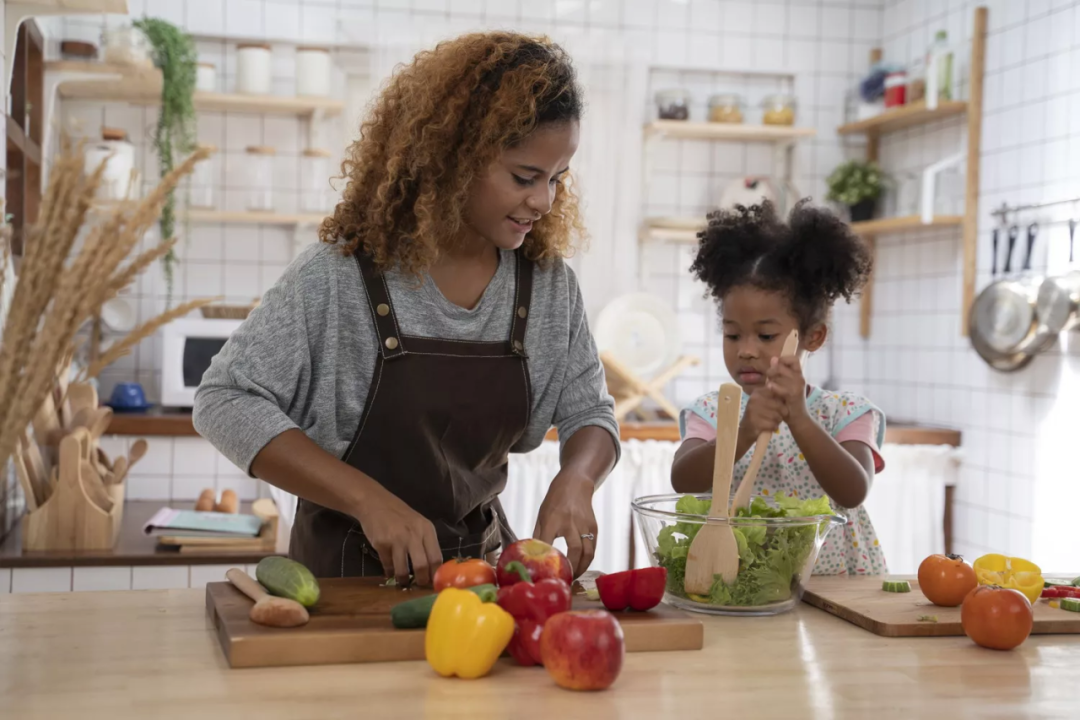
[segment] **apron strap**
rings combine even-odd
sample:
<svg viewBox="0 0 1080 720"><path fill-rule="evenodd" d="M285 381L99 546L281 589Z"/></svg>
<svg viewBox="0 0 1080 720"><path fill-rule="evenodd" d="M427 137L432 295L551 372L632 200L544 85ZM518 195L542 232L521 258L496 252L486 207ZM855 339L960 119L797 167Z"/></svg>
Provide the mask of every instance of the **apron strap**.
<svg viewBox="0 0 1080 720"><path fill-rule="evenodd" d="M511 332L511 343L513 354L527 359L525 344L526 333L531 306L534 263L526 257L522 251L518 249L515 253L517 276L516 280L515 299Z"/></svg>
<svg viewBox="0 0 1080 720"><path fill-rule="evenodd" d="M370 256L358 249L354 255L362 276L366 294L378 338L380 351L384 359L388 360L405 354L404 340L399 328L395 311L383 273L376 266Z"/></svg>

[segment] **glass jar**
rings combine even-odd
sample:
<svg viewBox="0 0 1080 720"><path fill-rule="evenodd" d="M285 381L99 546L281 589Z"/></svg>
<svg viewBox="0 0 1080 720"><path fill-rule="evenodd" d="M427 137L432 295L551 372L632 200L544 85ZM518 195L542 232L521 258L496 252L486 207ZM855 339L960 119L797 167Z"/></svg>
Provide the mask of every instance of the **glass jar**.
<svg viewBox="0 0 1080 720"><path fill-rule="evenodd" d="M301 159L301 210L306 213L327 213L329 209L329 196L330 161L331 153L327 150L315 148L308 148L303 151Z"/></svg>
<svg viewBox="0 0 1080 720"><path fill-rule="evenodd" d="M709 99L709 122L739 124L743 122L743 111L746 104L740 95L732 93L714 94Z"/></svg>
<svg viewBox="0 0 1080 720"><path fill-rule="evenodd" d="M301 96L317 96L322 97L329 96L331 92L330 84L332 71L330 54L328 49L315 47L298 47L296 53L296 95Z"/></svg>
<svg viewBox="0 0 1080 720"><path fill-rule="evenodd" d="M916 103L925 99L926 93L926 64L924 60L920 58L916 58L909 66L907 70L906 104Z"/></svg>
<svg viewBox="0 0 1080 720"><path fill-rule="evenodd" d="M245 43L237 46L237 59L236 92L243 94L269 94L271 90L271 50L270 45L257 43Z"/></svg>
<svg viewBox="0 0 1080 720"><path fill-rule="evenodd" d="M106 63L124 64L152 68L151 47L148 40L142 31L131 25L122 26L105 29L102 34L102 44L104 48L103 58Z"/></svg>
<svg viewBox="0 0 1080 720"><path fill-rule="evenodd" d="M191 174L189 192L189 207L200 209L215 209L215 187L217 178L216 161L217 146L200 144L195 147L199 150L204 149L211 153L208 157L196 163Z"/></svg>
<svg viewBox="0 0 1080 720"><path fill-rule="evenodd" d="M247 158L247 164L246 183L248 191L248 198L247 209L253 211L270 211L274 209L273 200L273 174L276 151L273 147L265 146L250 146L246 148Z"/></svg>
<svg viewBox="0 0 1080 720"><path fill-rule="evenodd" d="M767 125L775 125L790 126L794 125L796 108L795 98L789 94L778 93L766 96L763 100L761 106L763 111L762 122Z"/></svg>
<svg viewBox="0 0 1080 720"><path fill-rule="evenodd" d="M679 120L684 121L689 119L690 92L683 89L670 89L657 92L655 98L658 110L659 120Z"/></svg>
<svg viewBox="0 0 1080 720"><path fill-rule="evenodd" d="M199 62L196 68L196 91L213 93L217 91L217 74L215 65L211 63Z"/></svg>

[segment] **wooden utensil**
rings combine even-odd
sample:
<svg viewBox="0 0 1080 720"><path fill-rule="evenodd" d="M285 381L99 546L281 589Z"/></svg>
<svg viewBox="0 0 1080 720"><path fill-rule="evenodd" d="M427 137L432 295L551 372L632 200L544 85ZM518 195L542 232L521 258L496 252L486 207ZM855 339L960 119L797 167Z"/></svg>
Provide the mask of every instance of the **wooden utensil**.
<svg viewBox="0 0 1080 720"><path fill-rule="evenodd" d="M120 484L126 476L129 469L128 459L124 456L120 456L115 459L112 472L106 479L106 484L111 485Z"/></svg>
<svg viewBox="0 0 1080 720"><path fill-rule="evenodd" d="M113 418L113 410L108 407L99 407L93 411L90 423L87 427L90 431L91 437L96 441L106 432Z"/></svg>
<svg viewBox="0 0 1080 720"><path fill-rule="evenodd" d="M96 409L98 406L98 399L97 392L93 385L87 382L71 383L68 388L67 399L70 404L73 419L82 408Z"/></svg>
<svg viewBox="0 0 1080 720"><path fill-rule="evenodd" d="M61 423L66 426L71 417L70 406L67 401L67 392L70 384L71 368L71 364L74 354L74 350L70 349L61 359L56 370L57 382L55 390L55 399Z"/></svg>
<svg viewBox="0 0 1080 720"><path fill-rule="evenodd" d="M42 403L39 407L32 421L35 437L38 443L50 445L58 444L63 434L63 430L52 393L47 393Z"/></svg>
<svg viewBox="0 0 1080 720"><path fill-rule="evenodd" d="M148 449L148 442L144 439L139 439L133 443L129 451L128 457L126 461L127 469L130 470L146 453Z"/></svg>
<svg viewBox="0 0 1080 720"><path fill-rule="evenodd" d="M48 484L49 467L41 453L38 444L24 431L19 440L21 447L23 459L34 488L39 505L44 503L48 499L51 490Z"/></svg>
<svg viewBox="0 0 1080 720"><path fill-rule="evenodd" d="M89 428L93 420L96 410L94 409L83 407L73 414L70 424L65 428L69 431L79 427L85 428Z"/></svg>
<svg viewBox="0 0 1080 720"><path fill-rule="evenodd" d="M700 529L689 547L685 572L684 585L685 592L700 595L708 595L716 575L720 575L726 584L734 583L738 573L739 563L738 548L733 529L728 523L707 522ZM740 414L742 389L735 383L726 383L721 386L717 403L717 437L714 464L713 491L709 518L724 518L728 508Z"/></svg>
<svg viewBox="0 0 1080 720"><path fill-rule="evenodd" d="M38 509L39 505L34 481L30 478L30 472L27 467L20 447L17 444L12 455L12 460L15 466L16 472L25 497L26 506L29 511L34 511Z"/></svg>
<svg viewBox="0 0 1080 720"><path fill-rule="evenodd" d="M757 439L753 456L746 472L736 492L730 511L730 516L735 517L737 508L748 508L750 503L752 491L757 476L764 459L770 439L770 433L762 432ZM781 357L789 357L795 355L798 348L798 330L792 330L782 348Z"/></svg>
<svg viewBox="0 0 1080 720"><path fill-rule="evenodd" d="M111 512L114 504L105 487L103 480L90 461L82 458L81 463L80 479L84 491L93 503L107 513Z"/></svg>
<svg viewBox="0 0 1080 720"><path fill-rule="evenodd" d="M256 623L273 627L288 628L306 624L310 620L308 612L304 606L294 600L269 595L262 586L241 569L233 568L226 572L227 579L239 590L256 602L249 612L249 618Z"/></svg>

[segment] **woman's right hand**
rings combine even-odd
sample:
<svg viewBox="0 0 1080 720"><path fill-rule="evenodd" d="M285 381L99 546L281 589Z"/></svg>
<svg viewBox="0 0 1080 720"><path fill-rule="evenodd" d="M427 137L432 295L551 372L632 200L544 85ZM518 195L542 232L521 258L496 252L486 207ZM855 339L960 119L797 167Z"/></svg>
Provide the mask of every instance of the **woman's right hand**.
<svg viewBox="0 0 1080 720"><path fill-rule="evenodd" d="M750 396L739 427L740 439L750 444L754 443L762 432L774 433L784 419L785 405L778 395L773 391L765 387L759 387Z"/></svg>
<svg viewBox="0 0 1080 720"><path fill-rule="evenodd" d="M412 508L377 482L371 482L360 509L354 513L368 541L376 551L387 577L394 576L401 587L409 584L410 560L415 582L422 586L430 586L435 572L442 563L443 559L433 523Z"/></svg>

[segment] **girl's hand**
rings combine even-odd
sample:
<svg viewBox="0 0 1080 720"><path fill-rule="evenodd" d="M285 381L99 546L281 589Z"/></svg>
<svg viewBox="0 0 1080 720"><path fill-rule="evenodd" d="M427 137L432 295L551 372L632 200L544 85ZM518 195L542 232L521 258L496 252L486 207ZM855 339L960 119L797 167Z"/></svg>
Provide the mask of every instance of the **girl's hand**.
<svg viewBox="0 0 1080 720"><path fill-rule="evenodd" d="M770 368L766 372L766 388L772 392L784 405L784 420L790 425L792 421L804 420L808 415L806 404L806 383L798 356L772 358Z"/></svg>
<svg viewBox="0 0 1080 720"><path fill-rule="evenodd" d="M773 434L787 415L787 411L783 401L775 392L767 387L760 387L749 396L746 409L740 422L739 434L746 445L753 444L762 433L766 432Z"/></svg>

